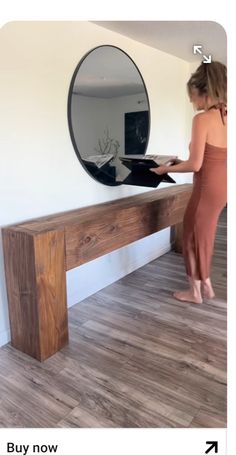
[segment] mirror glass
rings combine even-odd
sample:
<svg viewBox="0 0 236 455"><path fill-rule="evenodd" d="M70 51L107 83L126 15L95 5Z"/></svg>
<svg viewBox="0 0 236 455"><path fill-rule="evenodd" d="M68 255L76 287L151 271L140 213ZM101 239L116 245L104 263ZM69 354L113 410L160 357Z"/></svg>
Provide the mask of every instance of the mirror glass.
<svg viewBox="0 0 236 455"><path fill-rule="evenodd" d="M108 185L120 185L130 172L122 163L119 157L129 154L136 155L144 155L147 148L150 126L150 113L148 96L142 76L133 60L123 51L115 46L104 45L96 48L86 54L75 70L70 86L68 101L68 119L71 138L77 157L90 175L101 183Z"/></svg>

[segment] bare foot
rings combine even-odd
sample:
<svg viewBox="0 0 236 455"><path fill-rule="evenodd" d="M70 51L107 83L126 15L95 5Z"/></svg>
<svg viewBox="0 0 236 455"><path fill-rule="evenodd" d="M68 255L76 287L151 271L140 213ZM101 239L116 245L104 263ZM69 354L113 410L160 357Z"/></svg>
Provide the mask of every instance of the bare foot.
<svg viewBox="0 0 236 455"><path fill-rule="evenodd" d="M215 294L212 286L210 277L209 277L205 279L201 282L202 288L202 292L205 298L209 299L213 299L215 296Z"/></svg>
<svg viewBox="0 0 236 455"><path fill-rule="evenodd" d="M188 290L184 291L176 291L173 295L177 300L190 302L191 303L200 304L202 303L202 299L201 296L195 296L191 290Z"/></svg>
<svg viewBox="0 0 236 455"><path fill-rule="evenodd" d="M203 296L207 299L213 299L215 296L215 294L211 285L204 283L203 284L202 290Z"/></svg>

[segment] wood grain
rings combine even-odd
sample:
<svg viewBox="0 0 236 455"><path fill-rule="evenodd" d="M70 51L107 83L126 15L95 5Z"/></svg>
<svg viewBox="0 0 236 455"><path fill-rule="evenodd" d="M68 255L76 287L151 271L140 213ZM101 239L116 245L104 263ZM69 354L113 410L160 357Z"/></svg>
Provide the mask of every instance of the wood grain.
<svg viewBox="0 0 236 455"><path fill-rule="evenodd" d="M3 234L3 239L9 308L12 346L41 361L47 358L56 352L68 342L68 328L66 298L66 289L64 255L64 232L58 231L51 231L33 236L28 234L4 229Z"/></svg>
<svg viewBox="0 0 236 455"><path fill-rule="evenodd" d="M192 185L184 184L113 201L36 219L2 229L3 242L12 344L16 348L42 361L46 359L64 346L68 341L67 305L66 300L66 271L167 227L181 223L184 211L192 190Z"/></svg>
<svg viewBox="0 0 236 455"><path fill-rule="evenodd" d="M189 194L184 194L180 201L173 197L168 197L141 206L136 206L110 213L109 211L104 213L101 217L94 216L93 222L91 220L75 225L69 225L65 228L66 244L66 269L68 270L91 260L95 258L108 253L161 230L182 221L183 215L187 202Z"/></svg>

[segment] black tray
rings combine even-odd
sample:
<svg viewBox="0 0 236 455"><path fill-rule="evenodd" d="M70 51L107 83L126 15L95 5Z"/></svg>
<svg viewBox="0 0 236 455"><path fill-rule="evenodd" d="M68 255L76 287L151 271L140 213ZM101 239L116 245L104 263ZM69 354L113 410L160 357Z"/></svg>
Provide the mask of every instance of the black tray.
<svg viewBox="0 0 236 455"><path fill-rule="evenodd" d="M122 183L132 185L152 187L157 187L161 182L176 183L174 179L167 174L159 175L154 172L150 171L150 168L155 167L159 167L156 162L151 159L144 160L134 159L130 160L125 158L121 160L127 168L131 170L130 174L126 177Z"/></svg>

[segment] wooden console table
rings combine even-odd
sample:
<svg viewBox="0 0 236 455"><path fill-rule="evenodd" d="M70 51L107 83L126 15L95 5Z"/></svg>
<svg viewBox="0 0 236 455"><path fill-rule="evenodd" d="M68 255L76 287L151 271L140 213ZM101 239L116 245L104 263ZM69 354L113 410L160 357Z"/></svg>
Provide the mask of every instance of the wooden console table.
<svg viewBox="0 0 236 455"><path fill-rule="evenodd" d="M66 271L163 229L169 226L174 226L175 235L172 244L177 251L181 251L181 228L184 211L192 191L192 184L184 184L147 192L133 196L31 220L17 225L6 227L2 230L5 266L11 333L11 342L14 347L42 362L63 347L68 341L68 324L66 286Z"/></svg>

